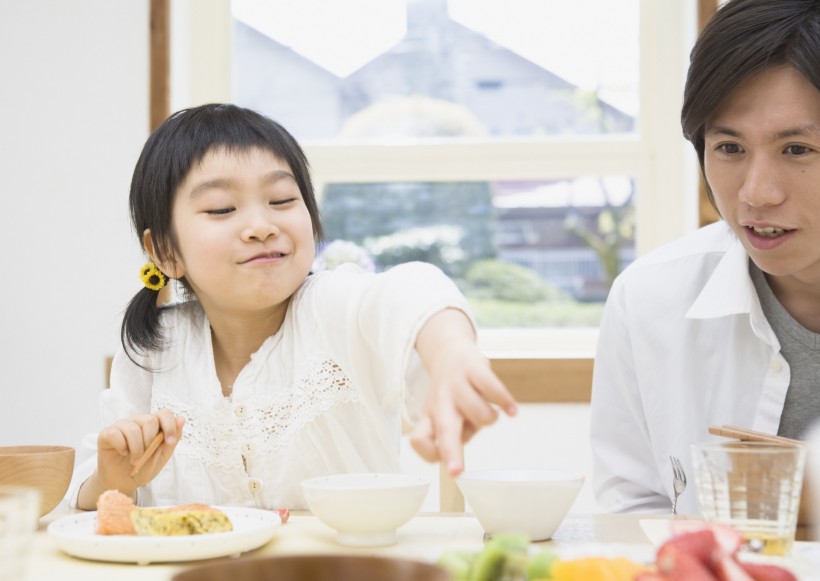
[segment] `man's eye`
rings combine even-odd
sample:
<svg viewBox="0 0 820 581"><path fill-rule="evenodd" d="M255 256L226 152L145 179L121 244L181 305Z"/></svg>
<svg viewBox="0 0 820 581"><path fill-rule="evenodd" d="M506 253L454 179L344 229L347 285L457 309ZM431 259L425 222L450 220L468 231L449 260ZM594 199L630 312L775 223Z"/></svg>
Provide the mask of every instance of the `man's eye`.
<svg viewBox="0 0 820 581"><path fill-rule="evenodd" d="M796 156L801 156L806 154L812 151L809 147L801 145L791 145L786 148L786 153Z"/></svg>
<svg viewBox="0 0 820 581"><path fill-rule="evenodd" d="M722 152L726 154L734 154L739 153L743 150L741 148L738 144L732 143L726 143L718 145L717 150Z"/></svg>

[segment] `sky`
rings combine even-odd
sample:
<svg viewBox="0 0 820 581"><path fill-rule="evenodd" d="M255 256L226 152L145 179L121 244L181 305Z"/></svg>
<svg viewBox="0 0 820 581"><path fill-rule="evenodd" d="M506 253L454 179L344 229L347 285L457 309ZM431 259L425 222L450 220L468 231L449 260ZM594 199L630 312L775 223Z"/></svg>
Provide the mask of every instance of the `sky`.
<svg viewBox="0 0 820 581"><path fill-rule="evenodd" d="M454 20L584 89L599 90L602 98L629 114L637 115L638 105L639 0L447 0L448 12ZM351 74L400 41L405 33L406 0L232 0L232 10L235 17L340 77Z"/></svg>

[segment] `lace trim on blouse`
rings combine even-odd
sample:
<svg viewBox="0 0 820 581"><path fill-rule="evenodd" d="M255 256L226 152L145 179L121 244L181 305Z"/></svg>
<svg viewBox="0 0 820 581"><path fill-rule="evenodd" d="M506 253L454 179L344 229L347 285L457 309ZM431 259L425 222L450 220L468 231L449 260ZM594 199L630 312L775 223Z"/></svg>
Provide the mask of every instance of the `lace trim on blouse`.
<svg viewBox="0 0 820 581"><path fill-rule="evenodd" d="M256 455L276 452L289 446L295 435L307 425L333 408L344 404L360 402L362 398L340 366L326 356L320 355L305 365L303 374L291 387L274 390L277 386L273 386L263 394L247 402L232 402L225 398L219 398L209 407L201 406L197 407L171 394L153 392L152 411L164 408L185 419L182 438L174 453L214 467L227 468L243 467L243 444L251 443Z"/></svg>

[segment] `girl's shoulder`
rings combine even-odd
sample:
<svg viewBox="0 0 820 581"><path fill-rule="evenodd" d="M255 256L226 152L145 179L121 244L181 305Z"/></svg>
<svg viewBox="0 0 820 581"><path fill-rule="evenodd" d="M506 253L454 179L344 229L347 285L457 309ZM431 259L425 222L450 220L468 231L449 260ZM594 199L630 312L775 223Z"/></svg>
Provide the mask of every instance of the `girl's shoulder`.
<svg viewBox="0 0 820 581"><path fill-rule="evenodd" d="M333 300L348 300L375 292L389 292L398 287L406 290L436 288L443 283L448 284L449 280L439 268L429 263L411 262L397 265L378 273L364 269L354 263L344 263L332 269L319 271L308 276L293 297L298 302L315 298L322 301Z"/></svg>
<svg viewBox="0 0 820 581"><path fill-rule="evenodd" d="M323 270L309 276L294 295L291 304L296 309L307 307L311 310L345 311L351 309L356 309L365 304L372 305L389 303L401 306L408 303L419 304L432 301L441 302L441 297L458 297L458 292L453 282L437 267L428 263L412 262L394 266L385 271L377 273L363 269L355 264L343 264L331 270Z"/></svg>
<svg viewBox="0 0 820 581"><path fill-rule="evenodd" d="M440 278L444 276L443 272L435 265L418 261L404 263L393 266L386 270L378 273L365 269L354 263L344 263L332 269L319 271L308 276L301 288L307 288L312 285L319 284L337 284L362 285L375 284L384 279L404 279L411 281Z"/></svg>
<svg viewBox="0 0 820 581"><path fill-rule="evenodd" d="M335 289L339 292L345 292L346 288L366 286L368 282L376 274L365 270L353 264L343 264L332 269L322 270L309 275L295 293L295 297L303 297L326 287L331 287Z"/></svg>

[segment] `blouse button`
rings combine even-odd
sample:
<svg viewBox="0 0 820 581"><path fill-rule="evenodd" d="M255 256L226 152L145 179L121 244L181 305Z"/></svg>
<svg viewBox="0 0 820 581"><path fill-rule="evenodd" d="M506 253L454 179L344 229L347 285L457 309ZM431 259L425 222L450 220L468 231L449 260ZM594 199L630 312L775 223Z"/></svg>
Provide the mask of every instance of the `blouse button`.
<svg viewBox="0 0 820 581"><path fill-rule="evenodd" d="M773 359L770 364L770 369L774 372L776 373L781 371L783 367L782 362L778 359Z"/></svg>
<svg viewBox="0 0 820 581"><path fill-rule="evenodd" d="M237 417L242 417L246 414L247 410L247 408L245 404L241 403L234 405L234 412Z"/></svg>
<svg viewBox="0 0 820 581"><path fill-rule="evenodd" d="M254 478L248 480L248 485L249 491L252 493L257 493L262 489L263 485L261 480Z"/></svg>
<svg viewBox="0 0 820 581"><path fill-rule="evenodd" d="M244 455L251 455L253 452L254 447L252 443L251 442L247 442L242 444L241 448Z"/></svg>

